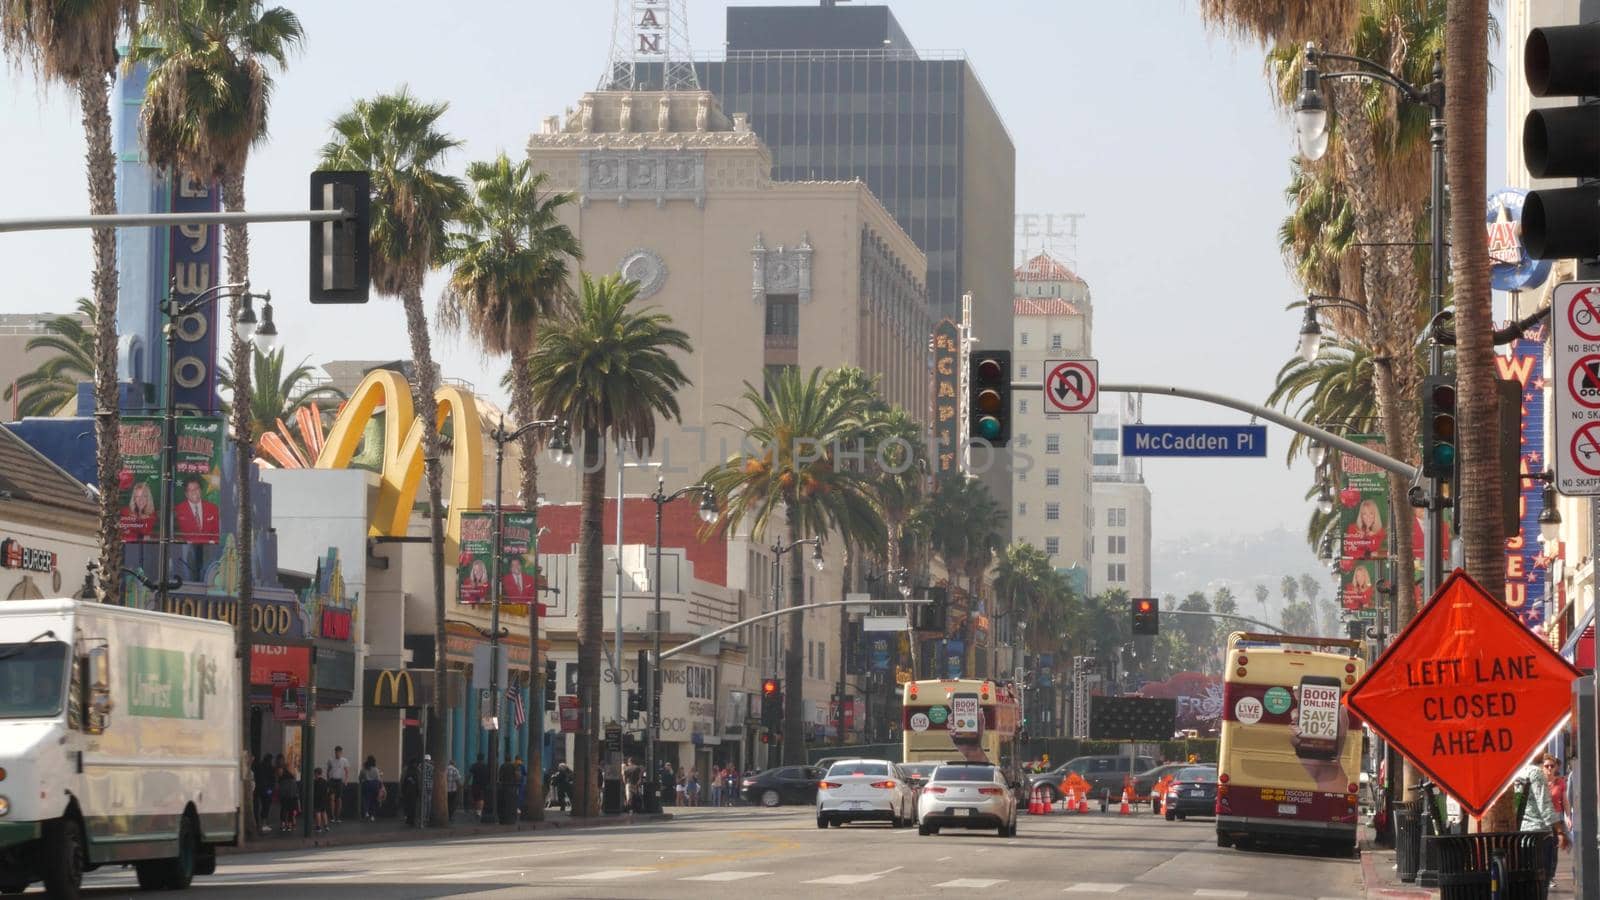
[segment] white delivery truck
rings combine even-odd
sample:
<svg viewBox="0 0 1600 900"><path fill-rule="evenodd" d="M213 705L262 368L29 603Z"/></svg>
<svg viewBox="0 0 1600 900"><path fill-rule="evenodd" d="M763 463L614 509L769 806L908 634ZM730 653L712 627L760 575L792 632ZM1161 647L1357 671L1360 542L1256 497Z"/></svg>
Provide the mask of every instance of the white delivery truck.
<svg viewBox="0 0 1600 900"><path fill-rule="evenodd" d="M233 626L187 617L73 600L62 599L0 602L0 892L16 893L41 880L52 897L76 898L85 871L106 864L133 864L143 888L186 888L194 875L214 872L216 846L236 843L240 805L239 694Z"/></svg>

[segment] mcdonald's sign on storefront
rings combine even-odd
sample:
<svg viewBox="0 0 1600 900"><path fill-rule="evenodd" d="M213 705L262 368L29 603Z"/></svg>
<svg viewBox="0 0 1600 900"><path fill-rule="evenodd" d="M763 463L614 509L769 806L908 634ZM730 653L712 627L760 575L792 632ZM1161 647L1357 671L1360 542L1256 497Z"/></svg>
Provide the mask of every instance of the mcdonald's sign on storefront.
<svg viewBox="0 0 1600 900"><path fill-rule="evenodd" d="M424 707L434 705L434 674L431 670L383 669L379 670L364 670L364 693L369 707L390 708Z"/></svg>

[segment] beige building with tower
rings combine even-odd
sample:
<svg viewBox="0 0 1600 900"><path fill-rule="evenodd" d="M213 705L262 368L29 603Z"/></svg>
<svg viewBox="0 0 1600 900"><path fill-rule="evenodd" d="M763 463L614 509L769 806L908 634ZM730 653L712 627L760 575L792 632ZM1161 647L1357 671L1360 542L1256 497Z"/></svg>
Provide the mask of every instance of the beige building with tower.
<svg viewBox="0 0 1600 900"><path fill-rule="evenodd" d="M1013 540L1027 542L1044 551L1056 569L1090 570L1094 555L1090 433L1090 415L1050 412L1042 392L1028 391L1014 393L1013 427L1012 520ZM1016 270L1012 349L1016 380L1026 382L1043 380L1047 359L1092 358L1092 307L1088 283L1047 253L1037 254Z"/></svg>

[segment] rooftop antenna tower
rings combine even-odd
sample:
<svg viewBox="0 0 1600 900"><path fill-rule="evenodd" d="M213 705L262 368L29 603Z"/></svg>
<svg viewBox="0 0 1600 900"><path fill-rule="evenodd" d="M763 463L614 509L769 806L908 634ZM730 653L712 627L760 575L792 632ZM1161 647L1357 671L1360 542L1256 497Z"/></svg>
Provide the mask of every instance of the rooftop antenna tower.
<svg viewBox="0 0 1600 900"><path fill-rule="evenodd" d="M600 90L623 91L648 90L699 91L698 79L694 68L687 27L686 0L615 0L610 53L607 68L599 86Z"/></svg>

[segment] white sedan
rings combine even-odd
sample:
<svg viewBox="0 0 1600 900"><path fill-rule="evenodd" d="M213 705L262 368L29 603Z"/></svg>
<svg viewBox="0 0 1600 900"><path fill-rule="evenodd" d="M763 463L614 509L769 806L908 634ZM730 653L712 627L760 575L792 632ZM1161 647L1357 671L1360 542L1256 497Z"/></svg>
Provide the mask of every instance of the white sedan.
<svg viewBox="0 0 1600 900"><path fill-rule="evenodd" d="M1016 836L1018 813L1015 792L1009 787L1004 773L992 765L978 763L939 765L922 789L918 804L919 834L938 834L942 826L969 829L994 828L1001 837Z"/></svg>
<svg viewBox="0 0 1600 900"><path fill-rule="evenodd" d="M879 759L840 760L833 764L818 785L817 800L817 828L839 826L851 821L886 821L898 829L915 823L916 807L910 782L895 763Z"/></svg>

